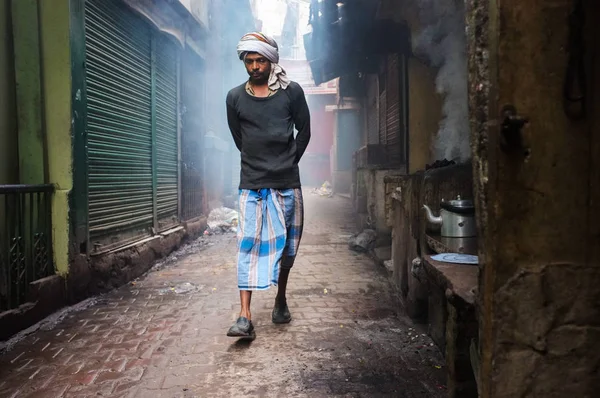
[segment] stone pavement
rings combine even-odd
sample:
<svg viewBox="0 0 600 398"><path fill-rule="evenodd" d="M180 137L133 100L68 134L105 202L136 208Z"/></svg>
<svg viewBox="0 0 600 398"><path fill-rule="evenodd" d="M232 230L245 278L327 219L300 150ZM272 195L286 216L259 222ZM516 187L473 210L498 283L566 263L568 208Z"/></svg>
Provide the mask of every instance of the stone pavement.
<svg viewBox="0 0 600 398"><path fill-rule="evenodd" d="M400 314L384 274L366 256L349 251L346 242L353 229L350 202L343 198L321 198L306 192L306 228L298 259L290 277L288 300L293 319L289 325L274 325L269 321L276 289L254 294L251 308L258 339L249 344L226 337L225 333L237 316L238 306L235 271L235 238L229 235L208 238L200 250L185 249L144 277L105 296L24 338L0 357L0 397L242 397L246 396L287 397L355 396L366 397L441 397L445 395L443 360L429 338Z"/></svg>

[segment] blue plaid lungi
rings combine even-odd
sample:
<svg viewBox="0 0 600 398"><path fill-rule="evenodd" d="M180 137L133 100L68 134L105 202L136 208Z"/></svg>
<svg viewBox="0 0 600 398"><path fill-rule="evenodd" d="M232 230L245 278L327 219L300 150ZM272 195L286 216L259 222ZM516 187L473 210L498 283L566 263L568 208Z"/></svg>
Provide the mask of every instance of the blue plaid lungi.
<svg viewBox="0 0 600 398"><path fill-rule="evenodd" d="M303 228L303 201L302 192L300 188L280 190L276 189L269 189L253 190L241 189L239 195L238 255L237 262L238 288L242 290L264 290L277 285L281 268L292 268L298 250Z"/></svg>

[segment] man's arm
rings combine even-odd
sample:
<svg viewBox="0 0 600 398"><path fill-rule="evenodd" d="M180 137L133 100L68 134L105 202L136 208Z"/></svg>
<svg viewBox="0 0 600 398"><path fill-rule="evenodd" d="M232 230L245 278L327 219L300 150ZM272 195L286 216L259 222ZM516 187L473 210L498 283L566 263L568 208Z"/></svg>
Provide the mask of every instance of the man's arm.
<svg viewBox="0 0 600 398"><path fill-rule="evenodd" d="M296 139L296 147L297 149L296 162L299 162L307 148L311 137L310 114L307 102L303 90L299 85L295 85L292 97L292 115L295 126L298 132Z"/></svg>
<svg viewBox="0 0 600 398"><path fill-rule="evenodd" d="M238 114L233 104L232 96L230 91L227 96L226 100L227 118L228 124L235 144L239 151L241 151L242 145L242 141L241 126L239 120Z"/></svg>

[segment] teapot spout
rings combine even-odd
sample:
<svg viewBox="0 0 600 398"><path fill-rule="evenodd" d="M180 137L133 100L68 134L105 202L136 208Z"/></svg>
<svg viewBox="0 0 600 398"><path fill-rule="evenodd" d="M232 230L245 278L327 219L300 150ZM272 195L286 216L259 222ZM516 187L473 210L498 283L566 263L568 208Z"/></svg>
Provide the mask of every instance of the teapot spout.
<svg viewBox="0 0 600 398"><path fill-rule="evenodd" d="M428 222L432 224L438 225L442 225L442 217L440 216L438 217L434 216L431 210L427 205L423 205L424 210L425 209Z"/></svg>

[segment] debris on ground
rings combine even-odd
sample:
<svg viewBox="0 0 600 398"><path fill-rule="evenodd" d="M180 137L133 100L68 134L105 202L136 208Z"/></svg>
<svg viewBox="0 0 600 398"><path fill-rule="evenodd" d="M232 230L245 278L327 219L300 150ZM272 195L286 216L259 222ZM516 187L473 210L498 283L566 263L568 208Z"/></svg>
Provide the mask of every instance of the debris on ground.
<svg viewBox="0 0 600 398"><path fill-rule="evenodd" d="M181 283L175 286L172 286L168 288L160 289L159 292L160 295L169 294L167 293L183 294L193 292L201 289L203 287L187 282L183 283Z"/></svg>
<svg viewBox="0 0 600 398"><path fill-rule="evenodd" d="M199 237L193 241L186 244L170 254L164 259L157 261L151 269L150 272L156 272L175 264L180 260L188 256L200 253L202 251L208 247L214 245L214 240L212 240L208 237ZM133 286L140 278L137 278L132 281Z"/></svg>
<svg viewBox="0 0 600 398"><path fill-rule="evenodd" d="M367 252L371 251L374 247L377 239L377 234L375 230L370 229L366 229L358 234L352 236L349 240L348 244L350 249L359 252Z"/></svg>
<svg viewBox="0 0 600 398"><path fill-rule="evenodd" d="M207 223L208 227L205 233L207 235L230 233L235 233L237 230L239 215L237 211L227 207L220 207L212 210L209 215Z"/></svg>
<svg viewBox="0 0 600 398"><path fill-rule="evenodd" d="M311 191L313 195L314 194L325 197L333 197L334 195L332 187L329 181L325 181L321 186L320 188L315 188Z"/></svg>

